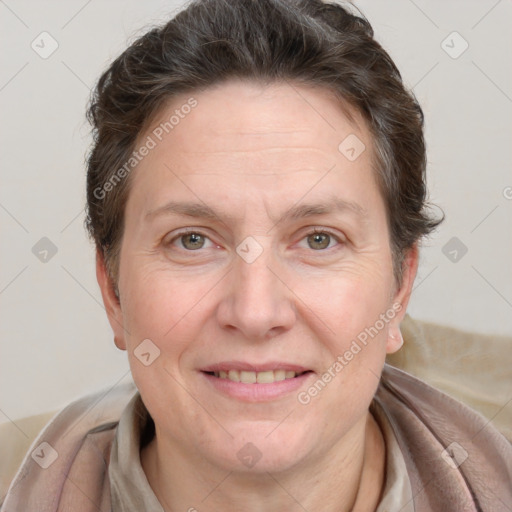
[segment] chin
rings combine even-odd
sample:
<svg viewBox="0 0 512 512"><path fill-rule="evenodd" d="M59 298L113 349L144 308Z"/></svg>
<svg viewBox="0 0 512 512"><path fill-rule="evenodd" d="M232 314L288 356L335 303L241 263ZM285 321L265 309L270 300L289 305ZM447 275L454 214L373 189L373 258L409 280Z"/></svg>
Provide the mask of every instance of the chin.
<svg viewBox="0 0 512 512"><path fill-rule="evenodd" d="M290 427L286 428L282 425L275 427L277 423L273 422L264 429L259 425L251 429L245 422L243 428L238 429L239 433L232 438L229 443L217 444L218 448L222 446L222 451L209 452L209 458L214 465L222 467L224 470L256 474L261 473L285 471L300 463L312 451L311 436L307 436L305 431L298 433L296 428ZM230 432L235 433L237 429L231 429Z"/></svg>

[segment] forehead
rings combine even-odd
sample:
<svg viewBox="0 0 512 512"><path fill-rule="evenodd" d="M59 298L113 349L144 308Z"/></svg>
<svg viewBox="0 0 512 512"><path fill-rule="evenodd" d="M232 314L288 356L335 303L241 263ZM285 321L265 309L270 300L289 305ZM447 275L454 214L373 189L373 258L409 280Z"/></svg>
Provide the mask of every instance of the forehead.
<svg viewBox="0 0 512 512"><path fill-rule="evenodd" d="M270 216L279 216L284 195L291 202L299 200L308 189L308 199L316 201L327 193L343 192L347 202L354 202L350 196L370 197L370 189L374 187L371 153L372 142L366 124L358 112L343 104L327 89L287 83L262 84L244 81L229 81L208 89L178 96L161 108L139 140L139 146L151 138L155 146L133 172L134 185L128 202L138 200L145 213L177 198L184 197L205 202L229 200L229 206L240 211L247 209L249 202L259 202ZM353 148L357 153L356 158L345 150Z"/></svg>
<svg viewBox="0 0 512 512"><path fill-rule="evenodd" d="M336 97L334 92L324 87L317 87L289 82L273 82L266 84L245 80L230 80L194 93L178 95L167 102L152 120L150 129L142 135L156 131L157 138L165 138L172 133L174 144L180 151L205 152L212 148L217 152L248 151L273 146L300 144L302 148L313 147L329 151L337 150L340 142L352 133L370 143L369 132L360 113L352 106ZM192 109L188 106L192 101L196 104ZM237 147L232 145L236 137Z"/></svg>

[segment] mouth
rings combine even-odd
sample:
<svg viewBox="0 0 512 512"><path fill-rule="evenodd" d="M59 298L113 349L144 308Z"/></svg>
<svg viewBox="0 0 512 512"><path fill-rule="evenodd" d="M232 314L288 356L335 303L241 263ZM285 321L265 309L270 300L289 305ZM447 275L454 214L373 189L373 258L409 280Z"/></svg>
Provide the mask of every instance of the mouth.
<svg viewBox="0 0 512 512"><path fill-rule="evenodd" d="M256 371L238 370L230 369L232 370L207 371L203 372L216 378L247 384L269 384L299 377L302 375L313 372L309 370L298 372L291 370L285 370L281 369L277 370Z"/></svg>
<svg viewBox="0 0 512 512"><path fill-rule="evenodd" d="M247 402L264 402L282 398L296 391L307 383L314 371L301 366L278 362L261 365L253 365L240 362L233 361L217 364L201 369L201 373L212 390L225 396Z"/></svg>

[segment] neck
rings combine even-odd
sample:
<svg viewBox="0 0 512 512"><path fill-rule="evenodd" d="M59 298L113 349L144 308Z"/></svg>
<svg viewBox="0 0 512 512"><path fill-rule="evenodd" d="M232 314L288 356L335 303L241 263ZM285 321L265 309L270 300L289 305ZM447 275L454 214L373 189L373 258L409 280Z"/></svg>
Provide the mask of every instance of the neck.
<svg viewBox="0 0 512 512"><path fill-rule="evenodd" d="M320 510L327 512L374 512L378 504L384 481L385 463L385 445L379 427L369 412L362 424L360 435L336 446L326 451L324 457L307 465L298 464L289 470L279 472L251 474L226 471L218 468L211 468L203 461L199 463L188 460L178 448L159 443L158 430L154 440L141 451L141 462L149 483L165 511L184 510L207 512L218 510L229 510L243 499L243 506L237 507L248 512L266 510L270 512L284 509L289 511Z"/></svg>

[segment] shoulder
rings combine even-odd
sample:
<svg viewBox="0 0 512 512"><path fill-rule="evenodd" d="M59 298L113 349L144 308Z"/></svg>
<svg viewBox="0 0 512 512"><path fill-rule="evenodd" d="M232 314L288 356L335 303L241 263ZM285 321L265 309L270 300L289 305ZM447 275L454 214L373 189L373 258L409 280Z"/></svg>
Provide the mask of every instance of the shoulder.
<svg viewBox="0 0 512 512"><path fill-rule="evenodd" d="M16 488L20 489L32 486L44 485L44 478L49 476L49 471L41 472L40 469L47 469L53 466L53 473L61 471L66 472L80 447L86 443L96 443L94 450L100 453L106 453L115 429L123 410L137 391L135 384L131 381L81 397L74 401L58 412L34 416L0 427L0 439L3 455L0 462L2 478L1 485L1 497L5 496L10 486L10 494ZM36 482L37 473L39 477Z"/></svg>
<svg viewBox="0 0 512 512"><path fill-rule="evenodd" d="M449 509L453 511L472 510L477 503L483 510L496 510L500 503L512 502L512 446L502 434L493 426L491 421L461 402L434 388L423 381L399 369L385 365L375 401L389 420L405 460L413 491L419 501L434 505L433 510Z"/></svg>

